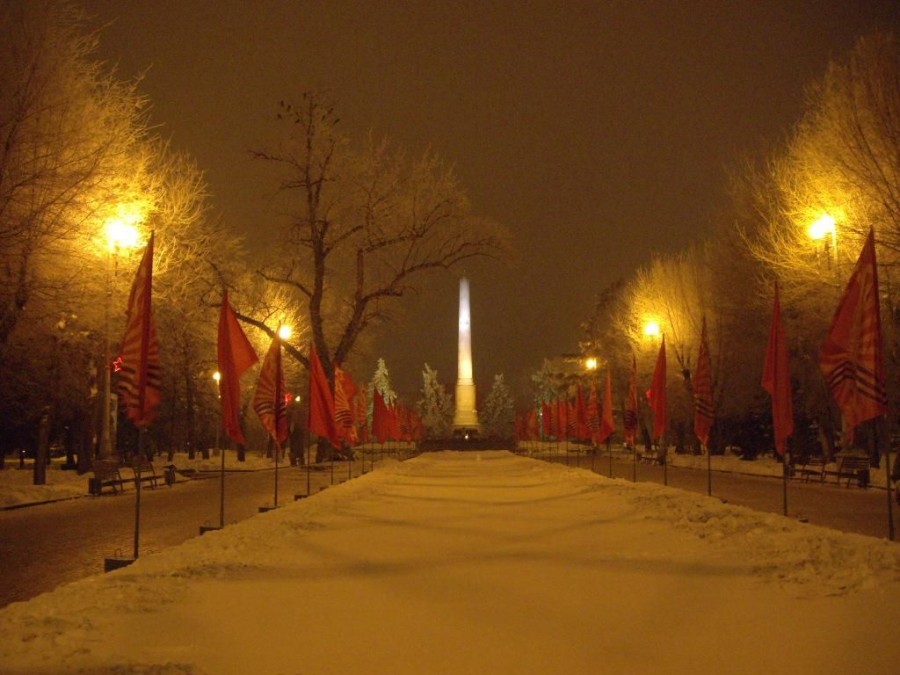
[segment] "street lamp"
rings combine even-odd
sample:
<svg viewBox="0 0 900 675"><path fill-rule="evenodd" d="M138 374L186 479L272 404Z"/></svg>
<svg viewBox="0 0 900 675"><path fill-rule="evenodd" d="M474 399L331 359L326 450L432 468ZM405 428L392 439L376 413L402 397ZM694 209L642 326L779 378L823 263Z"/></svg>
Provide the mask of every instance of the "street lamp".
<svg viewBox="0 0 900 675"><path fill-rule="evenodd" d="M648 320L645 324L643 332L646 337L659 338L661 334L661 330L660 326L658 322L654 320Z"/></svg>
<svg viewBox="0 0 900 675"><path fill-rule="evenodd" d="M139 245L139 232L136 225L141 219L141 215L135 211L131 213L122 213L117 217L108 219L105 226L107 246L106 275L106 294L104 312L105 325L104 339L103 405L99 451L100 457L110 457L113 447L112 441L111 376L110 323L110 310L112 294L112 272L113 260L120 248L132 248Z"/></svg>
<svg viewBox="0 0 900 675"><path fill-rule="evenodd" d="M221 399L220 388L221 374L219 371L215 371L212 376L216 384L217 398ZM217 455L219 451L220 437L221 420L219 420L216 425L215 446L215 452Z"/></svg>
<svg viewBox="0 0 900 675"><path fill-rule="evenodd" d="M829 259L834 258L835 264L837 260L836 221L834 217L829 214L825 213L809 225L808 232L809 236L815 241L824 240L830 235L830 240L831 255ZM825 240L824 247L827 253L830 244Z"/></svg>

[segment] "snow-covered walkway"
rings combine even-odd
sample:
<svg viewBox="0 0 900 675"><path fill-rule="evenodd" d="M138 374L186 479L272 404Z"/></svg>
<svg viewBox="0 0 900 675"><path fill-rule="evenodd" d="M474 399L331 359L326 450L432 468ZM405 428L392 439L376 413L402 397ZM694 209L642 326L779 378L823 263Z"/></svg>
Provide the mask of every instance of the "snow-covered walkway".
<svg viewBox="0 0 900 675"><path fill-rule="evenodd" d="M501 452L428 454L404 463L385 462L373 473L301 501L139 560L129 568L84 580L0 611L0 669L5 673L43 672L264 673L691 673L897 673L900 647L895 637L900 618L900 544L810 526L648 483L633 484Z"/></svg>

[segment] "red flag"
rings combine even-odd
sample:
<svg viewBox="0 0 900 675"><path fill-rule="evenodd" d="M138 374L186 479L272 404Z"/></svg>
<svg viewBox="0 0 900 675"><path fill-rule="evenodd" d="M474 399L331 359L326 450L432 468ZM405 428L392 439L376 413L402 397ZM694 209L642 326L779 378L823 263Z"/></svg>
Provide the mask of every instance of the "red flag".
<svg viewBox="0 0 900 675"><path fill-rule="evenodd" d="M356 431L354 415L355 411L351 403L358 390L350 375L339 367L335 365L334 409L334 413L338 434L353 446L358 440Z"/></svg>
<svg viewBox="0 0 900 675"><path fill-rule="evenodd" d="M612 408L612 398L611 373L608 368L604 396L602 417L598 434L598 445L606 441L612 434L615 430L615 425Z"/></svg>
<svg viewBox="0 0 900 675"><path fill-rule="evenodd" d="M288 427L286 413L285 388L280 339L276 334L265 357L261 368L253 401L253 407L260 419L263 426L274 440L278 449L282 449L280 444L288 438Z"/></svg>
<svg viewBox="0 0 900 675"><path fill-rule="evenodd" d="M787 438L793 434L794 428L791 385L787 341L781 318L781 312L778 286L776 282L772 317L762 380L762 386L771 396L773 426L776 451L783 457L787 450Z"/></svg>
<svg viewBox="0 0 900 675"><path fill-rule="evenodd" d="M388 407L389 431L389 439L397 441L402 440L401 427L402 404L395 400L394 404Z"/></svg>
<svg viewBox="0 0 900 675"><path fill-rule="evenodd" d="M590 438L590 432L588 426L586 404L581 386L577 386L574 412L574 438L581 440L586 440Z"/></svg>
<svg viewBox="0 0 900 675"><path fill-rule="evenodd" d="M128 303L126 328L122 343L121 363L118 390L125 413L137 428L147 428L156 417L158 405L161 401L161 371L158 339L152 309L152 274L154 243L154 236L152 233L132 285Z"/></svg>
<svg viewBox="0 0 900 675"><path fill-rule="evenodd" d="M372 433L380 445L385 443L391 435L391 414L385 402L383 393L374 388L373 393L373 412Z"/></svg>
<svg viewBox="0 0 900 675"><path fill-rule="evenodd" d="M525 434L527 440L539 440L540 436L539 424L536 409L531 407L526 413L525 424Z"/></svg>
<svg viewBox="0 0 900 675"><path fill-rule="evenodd" d="M633 447L635 445L638 422L637 372L636 365L636 358L633 354L628 393L624 413L624 434L626 445Z"/></svg>
<svg viewBox="0 0 900 675"><path fill-rule="evenodd" d="M820 351L820 366L832 395L840 408L847 427L844 432L852 439L854 428L861 423L887 412L879 295L874 230L870 229L867 239L834 317L828 335Z"/></svg>
<svg viewBox="0 0 900 675"><path fill-rule="evenodd" d="M258 357L242 329L232 308L229 304L227 290L223 294L218 329L217 354L218 358L218 368L220 375L219 386L222 414L222 423L226 433L238 443L247 444L240 425L239 414L241 397L240 386L240 375L258 361Z"/></svg>
<svg viewBox="0 0 900 675"><path fill-rule="evenodd" d="M663 337L654 372L651 388L648 393L651 409L654 415L653 433L655 439L662 439L667 426L666 365L665 337Z"/></svg>
<svg viewBox="0 0 900 675"><path fill-rule="evenodd" d="M707 337L705 316L702 321L701 340L698 361L693 380L695 412L694 419L694 425L695 433L700 440L703 446L708 446L709 438L715 417L712 393L711 368Z"/></svg>
<svg viewBox="0 0 900 675"><path fill-rule="evenodd" d="M309 357L310 367L309 418L308 422L310 431L320 437L326 439L334 446L339 448L341 444L341 437L335 419L335 399L325 371L318 356L315 346L311 344Z"/></svg>
<svg viewBox="0 0 900 675"><path fill-rule="evenodd" d="M361 388L357 390L357 394L354 400L354 415L355 423L357 427L359 435L359 441L362 443L368 443L370 439L369 428L367 421L367 400L365 390Z"/></svg>
<svg viewBox="0 0 900 675"><path fill-rule="evenodd" d="M562 440L568 437L568 409L566 397L567 396L563 395L557 399L557 428L556 426L558 440Z"/></svg>

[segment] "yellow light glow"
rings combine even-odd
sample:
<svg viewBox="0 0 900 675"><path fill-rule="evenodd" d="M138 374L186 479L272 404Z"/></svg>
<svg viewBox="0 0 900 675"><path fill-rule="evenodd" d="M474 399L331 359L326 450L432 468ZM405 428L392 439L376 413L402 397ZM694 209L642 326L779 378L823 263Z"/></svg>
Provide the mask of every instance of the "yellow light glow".
<svg viewBox="0 0 900 675"><path fill-rule="evenodd" d="M114 215L106 219L105 231L108 247L111 252L119 248L133 248L140 245L140 233L138 226L144 219L144 207L139 203L127 203L116 206Z"/></svg>
<svg viewBox="0 0 900 675"><path fill-rule="evenodd" d="M284 325L280 325L277 332L279 339L286 340L290 338L292 334L292 330L290 326Z"/></svg>
<svg viewBox="0 0 900 675"><path fill-rule="evenodd" d="M659 323L652 320L645 323L644 330L644 335L648 337L659 337L661 333L661 329Z"/></svg>
<svg viewBox="0 0 900 675"><path fill-rule="evenodd" d="M132 248L139 245L139 233L136 227L124 221L116 219L108 221L106 227L106 231L108 246L111 251L120 248Z"/></svg>
<svg viewBox="0 0 900 675"><path fill-rule="evenodd" d="M219 371L215 371L212 376L214 380L218 383L221 379L221 374Z"/></svg>
<svg viewBox="0 0 900 675"><path fill-rule="evenodd" d="M835 232L836 221L834 217L828 214L823 214L809 226L808 233L811 238L817 240L823 239L827 236L833 236Z"/></svg>
<svg viewBox="0 0 900 675"><path fill-rule="evenodd" d="M585 361L585 366L587 370L596 370L598 363L596 357L588 357Z"/></svg>

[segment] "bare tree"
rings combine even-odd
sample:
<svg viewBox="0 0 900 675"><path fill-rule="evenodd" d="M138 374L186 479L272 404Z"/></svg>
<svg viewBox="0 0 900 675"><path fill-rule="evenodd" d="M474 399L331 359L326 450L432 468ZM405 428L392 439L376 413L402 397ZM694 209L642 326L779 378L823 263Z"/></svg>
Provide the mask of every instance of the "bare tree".
<svg viewBox="0 0 900 675"><path fill-rule="evenodd" d="M471 214L470 205L452 170L430 152L413 159L386 143L367 139L362 149L354 152L348 139L338 132L335 111L316 94L304 94L298 106L281 102L278 118L287 128L289 134L276 150L254 152L253 156L278 168L281 176L276 193L285 200L289 219L278 231L277 254L260 268L260 275L270 283L284 288L295 304L305 305L307 327L329 377L335 363L346 363L365 330L387 315L389 302L416 288L417 280L430 271L449 268L474 257L504 257L510 248L505 230ZM306 366L305 349L292 349L291 355Z"/></svg>

